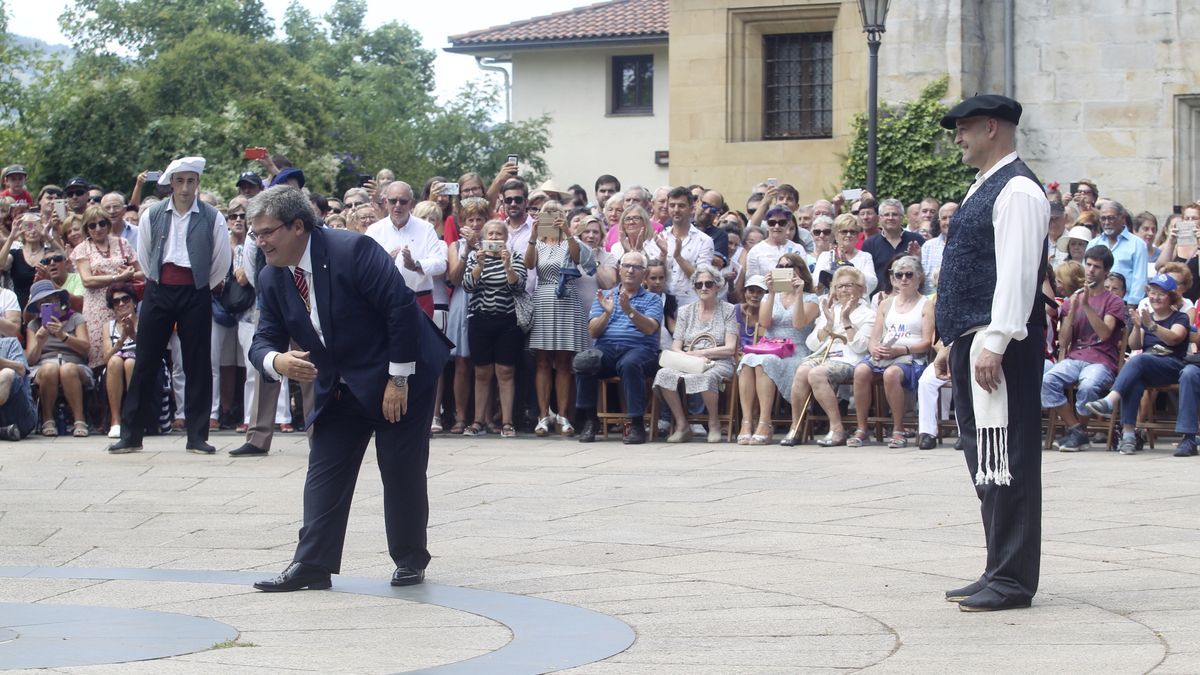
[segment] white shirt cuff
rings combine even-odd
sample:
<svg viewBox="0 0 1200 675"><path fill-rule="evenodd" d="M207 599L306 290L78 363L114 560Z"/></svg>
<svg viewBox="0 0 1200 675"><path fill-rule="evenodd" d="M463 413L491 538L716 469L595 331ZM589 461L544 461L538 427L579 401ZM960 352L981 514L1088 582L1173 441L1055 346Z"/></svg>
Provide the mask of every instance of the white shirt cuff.
<svg viewBox="0 0 1200 675"><path fill-rule="evenodd" d="M391 362L389 365L389 376L412 376L415 372L415 362L399 363Z"/></svg>
<svg viewBox="0 0 1200 675"><path fill-rule="evenodd" d="M276 381L283 379L274 368L273 365L274 358L280 354L280 352L274 351L269 351L264 358L263 367L263 372L270 378Z"/></svg>

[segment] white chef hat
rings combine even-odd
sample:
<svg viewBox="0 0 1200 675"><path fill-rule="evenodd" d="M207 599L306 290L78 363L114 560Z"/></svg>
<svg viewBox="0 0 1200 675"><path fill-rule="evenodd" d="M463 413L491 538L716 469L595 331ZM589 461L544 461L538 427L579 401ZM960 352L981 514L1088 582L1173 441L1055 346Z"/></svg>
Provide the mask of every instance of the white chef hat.
<svg viewBox="0 0 1200 675"><path fill-rule="evenodd" d="M159 185L169 185L173 174L177 172L194 172L202 175L207 161L203 157L195 156L191 157L183 157L172 161L157 181Z"/></svg>

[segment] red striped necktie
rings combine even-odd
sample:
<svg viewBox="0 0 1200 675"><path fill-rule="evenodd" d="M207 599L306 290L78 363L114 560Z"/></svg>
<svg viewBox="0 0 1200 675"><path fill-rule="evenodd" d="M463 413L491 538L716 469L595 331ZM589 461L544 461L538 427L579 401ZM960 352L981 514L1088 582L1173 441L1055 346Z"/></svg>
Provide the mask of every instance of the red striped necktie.
<svg viewBox="0 0 1200 675"><path fill-rule="evenodd" d="M311 304L309 298L309 290L305 272L298 266L294 268L294 283L305 306L309 313L311 313Z"/></svg>

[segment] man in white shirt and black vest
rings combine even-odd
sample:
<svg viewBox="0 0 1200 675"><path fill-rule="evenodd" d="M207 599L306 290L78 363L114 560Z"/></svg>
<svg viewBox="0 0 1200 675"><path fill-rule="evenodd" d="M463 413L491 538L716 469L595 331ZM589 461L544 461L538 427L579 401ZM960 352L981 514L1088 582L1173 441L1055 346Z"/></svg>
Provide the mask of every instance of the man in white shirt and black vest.
<svg viewBox="0 0 1200 675"><path fill-rule="evenodd" d="M140 450L145 429L157 421L161 389L156 383L171 332L177 325L186 377L185 412L188 452L213 455L216 449L207 442L212 394L211 359L212 293L219 290L231 268L232 254L227 223L222 214L198 198L201 175L206 164L203 157L186 157L172 161L157 183L172 186L172 196L147 209L140 218L137 251L147 282L139 316L135 365L122 409L121 439L107 448L110 453L119 454Z"/></svg>
<svg viewBox="0 0 1200 675"><path fill-rule="evenodd" d="M967 98L941 119L942 127L956 131L955 142L963 151L963 162L979 172L952 219L941 268L936 316L937 329L946 348L933 363L939 377L953 381L957 417L967 463L980 500L987 550L986 566L981 578L963 588L947 591L946 600L957 602L962 611L989 611L1028 607L1037 589L1040 569L1041 487L1040 389L1044 338L1040 284L1046 272L1049 205L1039 180L1017 155L1014 142L1022 108L1017 101L996 94Z"/></svg>

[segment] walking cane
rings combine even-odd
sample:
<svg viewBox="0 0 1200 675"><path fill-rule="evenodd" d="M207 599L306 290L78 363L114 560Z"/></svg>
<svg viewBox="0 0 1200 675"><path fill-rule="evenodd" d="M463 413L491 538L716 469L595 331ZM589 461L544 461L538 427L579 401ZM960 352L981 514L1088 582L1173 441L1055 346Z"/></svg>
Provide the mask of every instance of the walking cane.
<svg viewBox="0 0 1200 675"><path fill-rule="evenodd" d="M796 421L789 430L785 438L781 441L781 445L790 446L795 445L796 435L806 416L813 397L813 393L810 386L810 391L802 406ZM824 345L806 360L816 366L822 365L827 359L833 344L837 341L847 342L846 336L832 333Z"/></svg>

